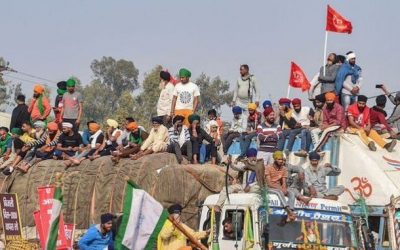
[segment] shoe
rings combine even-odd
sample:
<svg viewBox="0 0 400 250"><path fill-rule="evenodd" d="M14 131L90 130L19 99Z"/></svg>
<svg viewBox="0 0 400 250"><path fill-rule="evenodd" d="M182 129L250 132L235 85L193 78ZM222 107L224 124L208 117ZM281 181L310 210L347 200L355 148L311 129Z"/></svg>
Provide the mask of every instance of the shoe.
<svg viewBox="0 0 400 250"><path fill-rule="evenodd" d="M397 143L397 140L393 140L389 143L387 143L384 147L388 152L392 152Z"/></svg>
<svg viewBox="0 0 400 250"><path fill-rule="evenodd" d="M300 150L300 151L294 153L296 156L301 157L307 157L308 153L304 150Z"/></svg>
<svg viewBox="0 0 400 250"><path fill-rule="evenodd" d="M370 141L372 142L369 142L368 147L371 151L376 151L377 149L374 142Z"/></svg>
<svg viewBox="0 0 400 250"><path fill-rule="evenodd" d="M8 176L12 174L13 170L11 167L7 167L1 172L6 176Z"/></svg>

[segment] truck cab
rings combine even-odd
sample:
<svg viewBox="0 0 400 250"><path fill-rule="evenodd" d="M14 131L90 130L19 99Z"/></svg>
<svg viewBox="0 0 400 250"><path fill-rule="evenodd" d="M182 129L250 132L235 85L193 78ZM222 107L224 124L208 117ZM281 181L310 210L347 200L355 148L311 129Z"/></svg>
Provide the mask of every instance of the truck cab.
<svg viewBox="0 0 400 250"><path fill-rule="evenodd" d="M221 209L221 213L216 215L217 231L218 242L221 250L227 249L247 249L244 247L246 240L253 239L253 250L272 249L357 249L357 234L354 226L350 208L346 205L341 204L340 202L321 199L314 199L307 205L297 201L294 208L298 218L293 222L286 222L286 213L278 197L274 194L270 194L265 198L269 201L266 203L260 195L253 193L243 193L239 194L230 194L229 198ZM211 227L210 223L211 209L216 203L218 199L218 195L210 195L205 201L202 208L199 226L199 230L205 230ZM224 228L221 223L224 219L229 217L232 221L235 236L227 236ZM252 232L252 237L244 236L244 227L246 210L250 213ZM266 208L263 204L268 204L268 214Z"/></svg>

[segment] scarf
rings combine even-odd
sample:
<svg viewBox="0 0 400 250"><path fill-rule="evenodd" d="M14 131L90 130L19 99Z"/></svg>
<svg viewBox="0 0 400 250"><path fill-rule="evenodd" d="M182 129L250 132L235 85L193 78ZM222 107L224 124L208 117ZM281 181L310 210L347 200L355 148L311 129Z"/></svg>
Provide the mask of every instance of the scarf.
<svg viewBox="0 0 400 250"><path fill-rule="evenodd" d="M10 134L6 134L6 138L4 140L0 140L0 155L4 154L4 153L7 149L7 145L11 136Z"/></svg>
<svg viewBox="0 0 400 250"><path fill-rule="evenodd" d="M38 97L37 102L39 111L41 115L43 115L45 110L43 104L43 96L42 94Z"/></svg>
<svg viewBox="0 0 400 250"><path fill-rule="evenodd" d="M132 132L129 135L129 141L138 145L141 145L143 141L141 134L141 129L139 129L139 137L137 138L134 136Z"/></svg>
<svg viewBox="0 0 400 250"><path fill-rule="evenodd" d="M339 95L340 94L343 87L343 83L348 75L351 75L351 79L353 84L356 84L357 81L360 76L361 68L357 65L355 65L353 66L348 63L344 63L340 67L335 80L335 89L336 95Z"/></svg>
<svg viewBox="0 0 400 250"><path fill-rule="evenodd" d="M96 147L96 142L99 135L102 134L102 130L98 130L98 131L94 133L94 134L90 136L89 140L91 140L91 149L95 149Z"/></svg>

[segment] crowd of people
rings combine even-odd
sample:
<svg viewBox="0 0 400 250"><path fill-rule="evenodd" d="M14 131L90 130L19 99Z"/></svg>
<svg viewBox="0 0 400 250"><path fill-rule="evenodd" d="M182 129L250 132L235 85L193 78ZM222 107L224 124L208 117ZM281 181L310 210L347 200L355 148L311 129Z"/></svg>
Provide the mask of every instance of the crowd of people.
<svg viewBox="0 0 400 250"><path fill-rule="evenodd" d="M197 113L201 97L199 86L190 81L191 72L183 67L179 72L180 81L176 82L167 71L160 71L160 94L157 106L157 115L151 118L152 127L147 129L142 126L132 117L127 117L121 124L113 119L105 120L106 126L102 129L102 121L89 121L81 131L82 111L85 97L75 89L76 81L71 79L57 83L57 94L53 108L45 94L45 88L41 85L35 85L32 98L27 106L25 96L21 94L17 98L17 104L12 113L10 128L0 126L0 167L4 175L9 175L16 169L25 173L38 162L49 159L60 160L68 167L78 166L83 160L93 160L108 155L116 163L122 158L138 159L146 155L162 152L175 154L177 161L182 164L201 164L209 161L212 165L229 161L230 149L235 142L240 147L240 154L231 164L236 171L230 175L229 193L242 192L257 192L260 188L268 187L270 192L279 196L287 211L289 221L295 219L294 206L296 199L307 204L312 198L336 199L345 189L341 186L328 189L325 180L327 176L340 174L340 169L329 164L321 165L321 159L324 155L324 145L329 137L337 133L346 133L357 134L370 150L376 151L378 146L390 152L393 151L399 137L400 123L400 92L392 94L385 85L377 85L384 93L375 98L376 105L371 108L367 106L368 98L361 94L362 84L361 68L356 63L356 56L354 52L349 52L344 56L329 53L327 62L313 79L309 97L314 107L305 106L300 98L280 98L275 105L271 99L260 102L260 88L254 75L250 74L249 66L245 64L240 66L240 76L237 81L231 106L233 115L229 128L225 127L216 110L212 109L207 112L207 117L200 117ZM297 137L300 142L300 149L294 153L295 157L309 157L309 167L305 169L291 165L285 161L293 150ZM395 105L393 112L388 118L385 109L387 98ZM221 192L216 211L222 206L226 198L226 192ZM246 171L251 173L245 180L243 175ZM93 228L93 233L104 230L100 228ZM54 119L49 116L53 109ZM103 222L111 219L107 215Z"/></svg>

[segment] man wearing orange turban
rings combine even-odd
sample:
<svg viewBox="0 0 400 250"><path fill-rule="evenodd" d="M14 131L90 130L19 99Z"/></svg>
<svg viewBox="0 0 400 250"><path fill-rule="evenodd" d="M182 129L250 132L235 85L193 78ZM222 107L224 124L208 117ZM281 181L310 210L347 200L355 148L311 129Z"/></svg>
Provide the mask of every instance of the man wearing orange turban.
<svg viewBox="0 0 400 250"><path fill-rule="evenodd" d="M48 100L44 95L45 90L43 86L39 84L38 84L34 86L34 92L32 101L31 101L29 106L28 111L30 114L32 122L39 121L45 121L49 115L51 111L51 106Z"/></svg>

